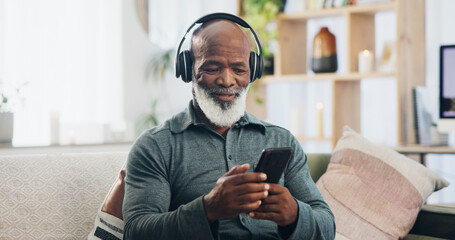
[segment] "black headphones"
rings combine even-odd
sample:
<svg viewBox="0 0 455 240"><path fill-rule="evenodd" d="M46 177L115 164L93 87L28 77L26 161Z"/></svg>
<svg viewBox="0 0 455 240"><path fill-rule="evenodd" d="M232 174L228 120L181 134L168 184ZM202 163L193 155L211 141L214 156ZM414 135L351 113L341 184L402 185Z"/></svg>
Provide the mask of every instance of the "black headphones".
<svg viewBox="0 0 455 240"><path fill-rule="evenodd" d="M196 24L202 24L209 21L216 19L223 19L231 21L241 26L250 30L253 35L258 49L258 53L251 51L249 60L250 72L250 82L254 82L254 81L262 76L263 70L263 62L262 51L260 43L256 34L249 24L242 19L234 15L225 13L212 13L204 16L195 21L188 29L179 44L177 51L175 62L175 73L177 78L181 76L184 82L188 82L192 81L192 61L189 50L185 50L180 53L181 46L186 38L186 36L190 31Z"/></svg>

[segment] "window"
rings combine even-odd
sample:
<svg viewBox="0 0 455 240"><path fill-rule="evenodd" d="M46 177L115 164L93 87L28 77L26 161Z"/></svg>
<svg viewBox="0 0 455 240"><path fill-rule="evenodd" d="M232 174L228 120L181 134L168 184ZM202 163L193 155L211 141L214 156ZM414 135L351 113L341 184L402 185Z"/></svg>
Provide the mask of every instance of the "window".
<svg viewBox="0 0 455 240"><path fill-rule="evenodd" d="M17 146L30 145L47 145L51 140L51 132L57 130L62 143L71 143L77 133L83 142L97 142L103 128L122 124L121 78L122 74L122 47L121 0L54 0L38 1L30 0L16 1L2 0L0 4L0 80L4 85L15 86L27 82L27 86L22 89L25 101L19 106L15 106L15 123L13 144ZM52 129L51 123L60 123L60 129ZM89 131L89 136L83 134L77 130Z"/></svg>
<svg viewBox="0 0 455 240"><path fill-rule="evenodd" d="M140 27L136 11L135 1L109 0L0 0L0 86L13 86L28 83L22 90L24 99L20 105L15 106L14 146L32 146L47 145L51 143L72 144L102 143L108 141L129 141L134 139L136 135L134 125L138 116L149 109L150 95L159 93L152 82L144 83L143 72L150 54L158 48L175 48L191 22L204 14L218 11L236 13L236 1L208 0L191 1L177 0L161 1L149 0L150 22L151 29L149 40ZM173 112L167 111L165 102L161 104L162 119L166 119L186 105L191 96L190 85L176 81L172 75L165 82L169 89L169 98L175 108ZM182 98L183 90L189 97Z"/></svg>

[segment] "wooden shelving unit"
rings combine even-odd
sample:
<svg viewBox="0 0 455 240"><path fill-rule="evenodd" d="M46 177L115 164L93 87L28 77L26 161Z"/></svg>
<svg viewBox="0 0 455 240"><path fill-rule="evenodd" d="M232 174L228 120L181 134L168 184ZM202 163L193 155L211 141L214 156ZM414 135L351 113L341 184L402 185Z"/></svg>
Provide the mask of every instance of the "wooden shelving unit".
<svg viewBox="0 0 455 240"><path fill-rule="evenodd" d="M365 74L359 73L340 74L332 73L325 73L309 75L305 74L297 74L275 75L271 75L265 77L258 83L264 85L271 83L282 83L286 82L290 83L295 82L300 82L321 80L344 81L357 81L364 78L377 78L392 77L396 77L396 73L385 73L376 72L372 73Z"/></svg>
<svg viewBox="0 0 455 240"><path fill-rule="evenodd" d="M396 0L392 2L360 6L350 6L293 14L280 14L277 18L279 42L278 52L275 57L275 75L263 77L257 84L264 94L266 86L273 83L286 83L331 80L332 88L332 136L329 140L334 144L341 137L343 125L348 125L360 133L360 84L362 79L369 78L391 77L396 79L397 87L397 93L380 93L384 94L398 94L397 106L399 118L391 121L397 121L398 127L398 144L412 144L415 140L413 121L412 90L414 86L425 86L425 0ZM338 63L346 67L347 73L309 74L307 59L310 54L306 51L307 41L311 41L307 28L308 19L341 17L346 22L346 31L344 35L339 37L346 37L346 46L337 46L337 48L345 48L347 52L345 60L338 57ZM365 49L375 52L375 15L383 11L392 11L396 17L396 39L397 61L396 72L390 73L375 72L364 74L358 73L358 53ZM316 141L310 136L300 136L300 141ZM261 116L266 115L263 108Z"/></svg>
<svg viewBox="0 0 455 240"><path fill-rule="evenodd" d="M317 11L307 11L302 13L282 15L281 18L283 19L287 19L291 20L292 19L296 20L309 19L320 17L330 17L338 15L343 15L347 13L361 13L363 14L368 13L373 15L380 11L387 10L393 10L395 7L395 2L388 2L386 3L380 3L372 5L350 6L346 6L338 8L333 8L325 9Z"/></svg>
<svg viewBox="0 0 455 240"><path fill-rule="evenodd" d="M330 138L318 137L308 137L300 136L296 136L297 140L301 142L329 142L333 139Z"/></svg>

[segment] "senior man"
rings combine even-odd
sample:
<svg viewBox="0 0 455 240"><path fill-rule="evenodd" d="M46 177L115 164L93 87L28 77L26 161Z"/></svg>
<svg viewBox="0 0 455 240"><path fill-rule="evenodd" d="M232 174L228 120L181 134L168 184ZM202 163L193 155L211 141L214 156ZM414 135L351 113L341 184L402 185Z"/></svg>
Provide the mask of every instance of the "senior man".
<svg viewBox="0 0 455 240"><path fill-rule="evenodd" d="M334 216L320 194L309 174L306 157L298 141L285 129L259 120L245 111L246 97L250 82L261 76L260 55L251 51L248 37L239 25L250 27L242 20L230 14L212 14L202 18L192 36L190 50L178 53L177 64L184 80L192 82L193 98L186 109L160 125L145 132L136 140L130 152L127 162L123 211L125 222L124 239L333 239L335 234ZM278 184L266 183L265 173L253 172L251 167L257 165L261 151L270 147L292 147L295 151Z"/></svg>

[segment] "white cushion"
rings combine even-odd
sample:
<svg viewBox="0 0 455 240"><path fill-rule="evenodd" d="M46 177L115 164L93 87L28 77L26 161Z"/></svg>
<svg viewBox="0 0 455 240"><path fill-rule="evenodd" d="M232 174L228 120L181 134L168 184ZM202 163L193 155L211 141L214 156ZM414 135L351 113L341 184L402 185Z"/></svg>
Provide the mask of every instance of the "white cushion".
<svg viewBox="0 0 455 240"><path fill-rule="evenodd" d="M423 204L429 195L435 191L445 187L449 184L446 180L417 162L398 153L387 147L377 145L370 142L348 127L345 127L343 134L336 146L327 170L317 182L317 186L335 216L337 234L335 239L396 239L404 237L410 231Z"/></svg>

